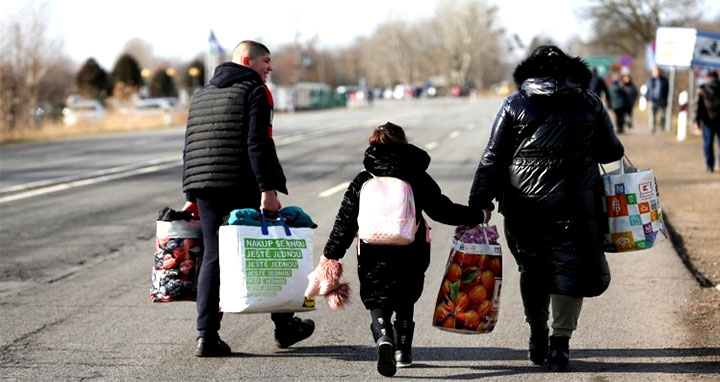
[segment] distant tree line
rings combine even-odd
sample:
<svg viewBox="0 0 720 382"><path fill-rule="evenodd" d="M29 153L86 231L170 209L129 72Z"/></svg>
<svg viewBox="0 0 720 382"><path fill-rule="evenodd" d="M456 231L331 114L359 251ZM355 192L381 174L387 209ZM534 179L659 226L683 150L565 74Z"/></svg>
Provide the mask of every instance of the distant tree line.
<svg viewBox="0 0 720 382"><path fill-rule="evenodd" d="M498 22L498 8L485 0L440 0L433 16L418 20L389 19L376 26L368 36L358 38L347 46L321 50L318 38L286 44L273 49L273 82L282 85L303 81L324 82L334 86L364 83L372 87L386 87L399 84L419 86L430 80L434 85L486 88L508 78L513 63L509 57L517 55L518 49L525 54L536 46L555 42L540 34L526 46L514 35L509 35ZM195 59L186 63L173 63L156 58L149 43L137 38L129 40L109 73L90 57L79 68L63 54L61 41L47 37L47 16L44 6L32 6L9 20L0 20L0 106L0 133L17 128L37 127L44 111L63 104L69 94L81 94L86 97L104 100L110 97L120 101L128 100L142 89L151 97L175 96L180 88L196 88L204 85L205 71L203 60ZM592 35L585 41L571 35L564 47L573 55L588 56L626 54L642 60L645 44L652 42L657 26L686 26L720 32L720 17L701 22L702 0L593 0L576 15L592 24Z"/></svg>
<svg viewBox="0 0 720 382"><path fill-rule="evenodd" d="M273 51L275 70L273 81L280 84L288 84L300 81L327 82L333 85L357 84L363 78L368 85L385 87L397 84L420 85L431 79L441 80L446 85L471 85L483 88L502 79L505 74L504 65L507 53L503 30L498 24L497 7L491 6L484 0L448 0L440 2L433 16L427 19L412 21L396 19L386 21L378 25L368 37L359 38L347 47L330 50L317 49L318 39L313 39L304 44L297 42L285 45Z"/></svg>

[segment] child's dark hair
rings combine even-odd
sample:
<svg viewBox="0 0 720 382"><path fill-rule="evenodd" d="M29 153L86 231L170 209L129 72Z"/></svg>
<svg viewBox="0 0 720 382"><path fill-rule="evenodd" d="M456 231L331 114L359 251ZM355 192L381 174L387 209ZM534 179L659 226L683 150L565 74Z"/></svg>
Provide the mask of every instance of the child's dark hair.
<svg viewBox="0 0 720 382"><path fill-rule="evenodd" d="M401 127L390 122L386 122L386 123L375 128L369 138L369 144L372 146L376 145L395 144L407 144L408 142L404 131Z"/></svg>

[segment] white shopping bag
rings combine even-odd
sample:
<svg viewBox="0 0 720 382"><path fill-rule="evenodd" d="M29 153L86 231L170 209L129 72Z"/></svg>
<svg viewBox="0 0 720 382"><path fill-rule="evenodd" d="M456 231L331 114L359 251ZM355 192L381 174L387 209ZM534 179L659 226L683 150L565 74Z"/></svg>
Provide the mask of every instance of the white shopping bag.
<svg viewBox="0 0 720 382"><path fill-rule="evenodd" d="M638 170L627 157L620 160L618 169L607 173L603 170L603 174L605 189L605 208L608 215L609 232L605 239L605 252L620 252L640 250L650 248L668 236L663 220L656 180L652 169ZM629 166L625 165L624 160L628 161Z"/></svg>
<svg viewBox="0 0 720 382"><path fill-rule="evenodd" d="M313 228L290 228L286 225L268 226L263 219L263 226L233 225L224 225L219 228L220 308L222 312L247 313L297 312L314 310L314 298L305 298L304 293L308 285L308 275L313 271L312 248Z"/></svg>

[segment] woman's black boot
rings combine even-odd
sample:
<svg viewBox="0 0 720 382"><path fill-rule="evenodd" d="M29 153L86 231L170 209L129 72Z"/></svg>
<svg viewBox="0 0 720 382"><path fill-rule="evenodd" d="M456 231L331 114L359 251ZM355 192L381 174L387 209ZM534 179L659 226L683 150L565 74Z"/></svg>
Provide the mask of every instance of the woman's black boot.
<svg viewBox="0 0 720 382"><path fill-rule="evenodd" d="M548 365L553 372L564 372L568 370L569 362L569 337L561 336L550 336L549 348Z"/></svg>
<svg viewBox="0 0 720 382"><path fill-rule="evenodd" d="M415 323L409 320L394 321L396 351L395 349L394 358L398 368L410 367L412 364L411 349Z"/></svg>
<svg viewBox="0 0 720 382"><path fill-rule="evenodd" d="M533 364L540 366L545 365L548 357L548 337L549 331L546 327L542 328L531 328L531 332L529 340L528 357Z"/></svg>

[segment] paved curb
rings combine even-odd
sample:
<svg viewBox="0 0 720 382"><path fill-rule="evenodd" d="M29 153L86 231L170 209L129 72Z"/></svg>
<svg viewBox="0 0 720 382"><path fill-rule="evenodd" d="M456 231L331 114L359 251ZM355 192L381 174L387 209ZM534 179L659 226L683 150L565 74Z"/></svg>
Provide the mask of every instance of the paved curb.
<svg viewBox="0 0 720 382"><path fill-rule="evenodd" d="M715 287L712 281L702 274L693 263L685 246L683 237L679 234L671 223L666 214L663 214L664 222L668 230L672 245L685 266L701 287Z"/></svg>

